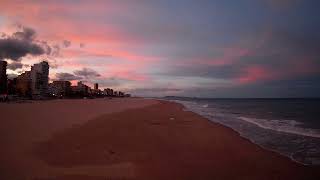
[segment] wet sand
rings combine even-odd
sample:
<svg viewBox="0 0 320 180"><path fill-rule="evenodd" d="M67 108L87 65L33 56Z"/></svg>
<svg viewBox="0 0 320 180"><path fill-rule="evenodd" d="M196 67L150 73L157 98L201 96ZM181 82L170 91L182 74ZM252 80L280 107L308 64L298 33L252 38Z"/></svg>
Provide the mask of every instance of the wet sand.
<svg viewBox="0 0 320 180"><path fill-rule="evenodd" d="M63 179L152 179L246 179L320 179L320 167L307 167L296 163L287 158L276 153L265 150L241 137L234 131L221 125L213 123L202 117L191 112L184 111L182 105L168 102L133 98L131 99L120 99L108 101L104 100L67 100L27 104L15 104L9 108L4 104L0 104L1 112L1 119L5 116L4 124L1 128L1 148L0 179ZM13 106L16 112L12 118ZM35 116L37 111L42 116ZM89 109L85 108L90 104Z"/></svg>

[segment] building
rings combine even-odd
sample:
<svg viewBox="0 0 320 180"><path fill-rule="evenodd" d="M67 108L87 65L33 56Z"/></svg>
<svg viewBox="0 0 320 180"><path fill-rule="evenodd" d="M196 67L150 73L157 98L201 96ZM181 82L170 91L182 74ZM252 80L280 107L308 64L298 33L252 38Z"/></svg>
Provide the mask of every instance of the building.
<svg viewBox="0 0 320 180"><path fill-rule="evenodd" d="M98 90L98 83L95 83L94 86L94 90Z"/></svg>
<svg viewBox="0 0 320 180"><path fill-rule="evenodd" d="M77 84L77 86L71 86L71 91L73 95L78 96L88 96L90 91L90 90L89 86L88 86L82 83L84 82L80 81Z"/></svg>
<svg viewBox="0 0 320 180"><path fill-rule="evenodd" d="M16 89L17 89L16 86L17 82L16 84L17 80L17 78L13 78L15 79L8 79L8 84L7 82L8 86L7 84L7 90L8 94L13 95L13 94L17 94Z"/></svg>
<svg viewBox="0 0 320 180"><path fill-rule="evenodd" d="M125 93L120 91L118 93L119 98L120 97L124 97Z"/></svg>
<svg viewBox="0 0 320 180"><path fill-rule="evenodd" d="M31 82L32 82L31 77L31 72L29 71L27 71L23 73L16 78L15 77L16 85L16 93L21 96L30 96L32 95Z"/></svg>
<svg viewBox="0 0 320 180"><path fill-rule="evenodd" d="M77 87L78 91L83 93L84 94L88 94L89 93L89 89L91 89L86 85L82 83L84 82L80 81L77 83Z"/></svg>
<svg viewBox="0 0 320 180"><path fill-rule="evenodd" d="M49 84L49 91L51 95L55 96L64 97L62 96L67 96L71 94L71 82L67 81L53 81L53 82Z"/></svg>
<svg viewBox="0 0 320 180"><path fill-rule="evenodd" d="M104 94L108 96L113 96L113 89L107 88L108 89L104 89Z"/></svg>
<svg viewBox="0 0 320 180"><path fill-rule="evenodd" d="M5 61L0 61L0 94L6 94L7 92L7 73L6 75L7 62Z"/></svg>
<svg viewBox="0 0 320 180"><path fill-rule="evenodd" d="M118 91L114 91L113 94L113 96L118 97Z"/></svg>
<svg viewBox="0 0 320 180"><path fill-rule="evenodd" d="M30 73L31 81L31 87L32 95L41 96L46 96L48 92L49 71L49 66L48 62L44 61L43 62L36 64L34 64L31 68L31 75Z"/></svg>

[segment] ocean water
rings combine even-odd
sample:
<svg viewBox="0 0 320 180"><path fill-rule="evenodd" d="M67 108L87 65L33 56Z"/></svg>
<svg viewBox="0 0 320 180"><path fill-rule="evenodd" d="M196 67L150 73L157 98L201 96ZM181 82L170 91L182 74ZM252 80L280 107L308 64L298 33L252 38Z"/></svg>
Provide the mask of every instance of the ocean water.
<svg viewBox="0 0 320 180"><path fill-rule="evenodd" d="M307 165L320 165L320 120L319 116L320 108L320 99L208 99L190 98L168 97L164 99L177 102L183 104L188 111L192 111L201 115L214 122L222 124L240 133L240 135L248 139L254 143L266 149L274 151L289 157L298 162Z"/></svg>

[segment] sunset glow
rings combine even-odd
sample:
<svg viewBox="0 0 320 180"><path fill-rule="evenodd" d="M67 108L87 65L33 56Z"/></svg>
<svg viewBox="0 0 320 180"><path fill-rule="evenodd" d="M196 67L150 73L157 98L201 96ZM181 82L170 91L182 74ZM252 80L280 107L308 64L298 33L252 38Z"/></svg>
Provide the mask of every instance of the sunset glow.
<svg viewBox="0 0 320 180"><path fill-rule="evenodd" d="M0 38L4 39L27 28L34 30L35 34L33 43L49 48L50 52L34 54L27 54L13 61L20 63L8 70L10 77L21 73L29 68L34 63L46 59L50 62L50 79L55 80L64 73L71 74L86 67L100 75L89 79L82 79L89 84L99 83L101 87L118 88L136 95L143 95L147 94L151 96L178 95L185 96L197 91L197 96L224 97L253 96L277 97L290 86L297 90L291 96L316 96L319 89L320 66L319 59L319 33L317 29L312 27L319 25L316 6L308 1L283 1L263 0L259 1L245 0L240 2L206 1L199 3L192 1L175 2L167 1L137 1L133 0L117 1L86 1L82 0L76 3L72 1L12 1L2 0L0 4ZM276 83L279 92L257 93L251 93L253 88L258 85L262 88L269 88ZM300 86L294 82L298 80L310 85ZM236 88L241 88L241 93L228 91ZM151 94L145 89L155 89ZM167 89L167 91L157 91L157 89ZM176 88L180 91L170 91Z"/></svg>

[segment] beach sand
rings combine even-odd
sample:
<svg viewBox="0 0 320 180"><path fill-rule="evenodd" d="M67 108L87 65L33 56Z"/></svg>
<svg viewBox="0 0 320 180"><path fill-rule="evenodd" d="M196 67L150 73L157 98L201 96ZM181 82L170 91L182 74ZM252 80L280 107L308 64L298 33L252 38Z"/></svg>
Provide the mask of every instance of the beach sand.
<svg viewBox="0 0 320 180"><path fill-rule="evenodd" d="M16 104L0 104L1 122L0 131L1 135L0 144L0 179L38 179L44 180L63 179L67 180L98 179L234 179L320 179L320 171L319 167L304 166L296 163L285 157L273 152L265 150L243 138L236 132L219 124L213 123L195 113L184 111L182 105L170 102L133 98L124 99L65 100L43 101L36 101L32 103Z"/></svg>

